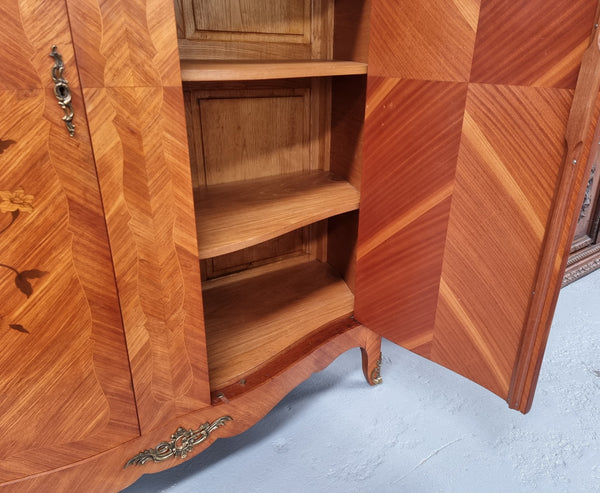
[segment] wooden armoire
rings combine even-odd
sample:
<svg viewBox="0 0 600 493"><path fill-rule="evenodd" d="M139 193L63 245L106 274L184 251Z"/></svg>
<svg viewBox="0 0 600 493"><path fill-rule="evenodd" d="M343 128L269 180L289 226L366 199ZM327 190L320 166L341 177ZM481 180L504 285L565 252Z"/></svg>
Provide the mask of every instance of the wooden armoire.
<svg viewBox="0 0 600 493"><path fill-rule="evenodd" d="M37 0L0 1L0 245L0 282L5 296L0 313L0 491L96 492L120 490L145 473L166 469L206 448L214 439L241 433L264 416L287 392L349 348L362 347L364 373L370 384L380 383L380 343L383 336L482 385L524 413L530 408L547 336L589 174L588 160L600 109L597 99L600 79L596 0Z"/></svg>
<svg viewBox="0 0 600 493"><path fill-rule="evenodd" d="M563 282L563 287L600 268L600 145L595 144L600 142L600 126L597 125L595 139L588 158L590 169L589 178L587 184L581 209L578 217L574 236Z"/></svg>

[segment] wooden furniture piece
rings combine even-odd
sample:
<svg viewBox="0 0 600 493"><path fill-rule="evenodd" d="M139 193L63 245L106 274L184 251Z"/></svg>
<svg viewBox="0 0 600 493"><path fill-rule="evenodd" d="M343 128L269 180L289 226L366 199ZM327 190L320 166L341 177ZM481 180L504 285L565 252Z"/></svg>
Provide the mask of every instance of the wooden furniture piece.
<svg viewBox="0 0 600 493"><path fill-rule="evenodd" d="M117 491L144 474L166 468L201 451L215 439L241 433L264 416L287 392L351 347L361 347L366 381L379 384L381 335L486 387L523 413L530 408L551 320L589 173L588 158L600 107L597 98L600 80L596 3L590 0L533 0L529 2L460 0L135 0L7 0L0 3L3 77L0 81L0 225L4 302L1 315L0 398L0 491Z"/></svg>
<svg viewBox="0 0 600 493"><path fill-rule="evenodd" d="M598 127L592 143L592 151L589 156L591 170L577 224L563 282L563 287L600 268L600 246L599 242L600 220L600 171L598 167L600 140L600 135Z"/></svg>

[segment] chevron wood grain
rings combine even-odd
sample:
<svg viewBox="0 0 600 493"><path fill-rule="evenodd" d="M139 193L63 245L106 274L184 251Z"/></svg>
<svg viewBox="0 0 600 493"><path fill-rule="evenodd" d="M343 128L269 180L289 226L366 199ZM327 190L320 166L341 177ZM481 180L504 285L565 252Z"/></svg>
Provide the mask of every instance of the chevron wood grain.
<svg viewBox="0 0 600 493"><path fill-rule="evenodd" d="M482 2L478 26L470 81L474 82L500 84L566 88L574 89L582 56L589 43L590 28L593 24L596 2L588 0L556 1L534 0L508 2L504 1L490 2Z"/></svg>
<svg viewBox="0 0 600 493"><path fill-rule="evenodd" d="M372 2L370 39L368 61L370 75L411 79L465 82L469 80L481 0L408 0L376 1Z"/></svg>
<svg viewBox="0 0 600 493"><path fill-rule="evenodd" d="M266 369L268 377L257 382L247 381L249 390L226 401L216 400L216 405L176 418L165 420L159 428L125 444L111 453L101 454L70 469L57 471L22 482L8 483L4 489L1 485L0 491L14 493L36 493L44 490L57 491L113 492L125 487L144 474L149 474L181 464L181 459L172 458L163 462L149 462L141 466L130 466L124 470L123 465L142 450L155 447L161 442L168 440L177 428L194 429L207 422L212 422L223 416L230 416L234 419L211 434L207 440L197 445L189 454L188 459L202 452L217 439L237 435L258 421L295 387L314 373L322 370L343 352L355 347L363 348L363 369L370 380L377 363L377 358L380 354L380 339L369 330L349 318L343 323L333 324L315 338L302 341L299 347L291 347L290 351L304 358L285 370L280 367Z"/></svg>
<svg viewBox="0 0 600 493"><path fill-rule="evenodd" d="M176 427L194 428L226 416L234 419L189 454L194 456L218 437L239 434L262 418L289 390L351 347L362 347L364 376L374 384L382 335L492 390L524 413L529 409L582 193L589 169L580 165L590 151L590 124L598 120L600 80L599 32L597 0L295 0L291 2L235 2L164 0L7 0L0 3L0 59L6 71L0 85L0 283L4 295L0 323L0 482L2 491L115 491L144 474L173 466L176 460L123 469L132 456L169 439ZM329 169L361 189L360 211L346 212L297 236L319 251L307 266L295 258L262 267L264 278L252 270L205 283L211 361L210 385L197 235L176 34L181 36L181 54L208 59L344 59L368 63L368 77L347 74L311 83L311 133L301 140L319 169ZM68 138L53 91L48 52L57 43L73 92L76 134ZM225 127L204 110L213 127L202 135L228 150L227 136L240 126L234 117ZM213 274L239 266L244 251L212 262ZM229 83L234 98L250 90L236 63L227 64L239 80ZM255 82L256 88L297 87L280 72L281 81ZM315 311L314 327L305 323L307 301ZM247 19L228 15L239 4L245 4ZM202 87L218 100L223 95L212 82ZM291 114L288 110L262 114L267 120ZM234 153L252 167L243 145Z"/></svg>
<svg viewBox="0 0 600 493"><path fill-rule="evenodd" d="M370 78L369 83L365 137L365 148L359 235L357 257L357 287L355 312L357 319L386 337L392 336L422 353L428 353L432 335L424 338L423 333L430 334L433 324L442 263L443 248L454 183L455 165L458 153L467 85L447 82Z"/></svg>
<svg viewBox="0 0 600 493"><path fill-rule="evenodd" d="M50 52L52 44L59 45L61 53L70 66L72 66L73 56L65 6L60 2L53 2L48 0L41 2L19 2L15 0L8 0L0 3L0 17L3 21L3 28L0 33L0 46L2 46L3 75L0 79L0 89L9 90L51 87L53 81L47 78L46 74L50 67L47 56ZM41 26L38 20L39 12L44 12L45 18L54 20L56 27ZM77 85L78 81L76 77L72 83ZM42 41L45 45L41 46Z"/></svg>
<svg viewBox="0 0 600 493"><path fill-rule="evenodd" d="M533 282L536 276L564 151L562 142L571 101L571 91L563 90L483 85L472 84L469 89L463 127L463 137L457 165L457 173L442 273L442 285L437 310L433 358L445 366L461 369L461 373L479 382L505 398L508 394L512 374L521 341L523 326L529 308ZM464 358L465 347L469 347L481 358ZM539 131L530 131L534 125Z"/></svg>
<svg viewBox="0 0 600 493"><path fill-rule="evenodd" d="M173 2L166 2L162 0L133 0L124 2L120 0L66 0L74 42L77 47L77 60L83 87L91 88L112 87L145 87L176 86L181 85L178 50L176 39L176 28L173 22L174 14Z"/></svg>
<svg viewBox="0 0 600 493"><path fill-rule="evenodd" d="M123 313L129 353L141 425L144 430L156 426L166 415L173 416L200 407L208 402L208 383L199 268L189 170L183 170L180 165L187 163L187 154L184 122L175 115L183 114L181 88L139 88L84 89L92 140L97 149L95 154Z"/></svg>
<svg viewBox="0 0 600 493"><path fill-rule="evenodd" d="M138 436L139 430L125 343L101 202L77 75L65 22L66 12L61 2L30 3L7 1L0 7L14 22L8 30L18 45L27 47L28 53L21 80L17 82L24 90L0 90L0 138L7 143L0 157L0 284L3 296L0 324L0 426L2 437L0 449L0 482L8 481L62 467L104 452ZM77 131L74 137L70 137L62 121L63 111L58 107L52 88L50 46L58 42L66 64L65 75L71 82ZM13 54L3 50L0 59L3 67L11 67ZM48 16L41 17L35 7L47 9Z"/></svg>
<svg viewBox="0 0 600 493"><path fill-rule="evenodd" d="M154 427L168 416L178 415L210 403L196 234L173 4L165 0L141 1L67 1L69 13L93 144L120 296L141 429L145 431Z"/></svg>
<svg viewBox="0 0 600 493"><path fill-rule="evenodd" d="M575 82L594 22L595 1L515 2L452 2L448 1L400 2L374 1L371 28L373 35L369 50L369 77L365 129L365 156L357 264L356 317L371 329L475 381L508 400L511 407L528 411L553 307L558 290L558 284L547 280L560 272L561 260L563 229L571 226L570 209L580 193L572 172L563 172L565 137ZM575 119L584 128L586 105L595 101L594 89L580 90ZM438 19L448 19L460 47L455 47ZM410 89L419 85L439 88L423 99ZM456 132L444 124L451 108ZM429 213L446 202L448 208L434 217ZM440 145L448 150L445 154L437 151ZM404 19L410 10L412 22Z"/></svg>

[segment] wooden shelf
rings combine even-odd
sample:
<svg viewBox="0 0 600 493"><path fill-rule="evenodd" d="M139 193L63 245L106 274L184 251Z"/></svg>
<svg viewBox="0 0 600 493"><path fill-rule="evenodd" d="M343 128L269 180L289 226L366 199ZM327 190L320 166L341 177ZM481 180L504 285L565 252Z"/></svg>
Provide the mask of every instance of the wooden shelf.
<svg viewBox="0 0 600 493"><path fill-rule="evenodd" d="M203 283L203 291L211 387L213 391L235 383L243 376L263 365L295 343L331 321L352 314L354 297L342 279L334 273L329 265L316 261L283 262L250 272L233 275L219 280Z"/></svg>
<svg viewBox="0 0 600 493"><path fill-rule="evenodd" d="M367 64L358 62L329 60L325 61L318 60L296 61L213 61L181 60L181 75L184 82L236 81L241 80L261 80L278 79L351 75L367 74Z"/></svg>
<svg viewBox="0 0 600 493"><path fill-rule="evenodd" d="M211 186L195 191L196 218L200 258L208 258L228 253L263 242L299 228L332 216L357 209L359 205L360 196L358 191L347 182L335 179L330 173L321 171L307 173L286 175Z"/></svg>

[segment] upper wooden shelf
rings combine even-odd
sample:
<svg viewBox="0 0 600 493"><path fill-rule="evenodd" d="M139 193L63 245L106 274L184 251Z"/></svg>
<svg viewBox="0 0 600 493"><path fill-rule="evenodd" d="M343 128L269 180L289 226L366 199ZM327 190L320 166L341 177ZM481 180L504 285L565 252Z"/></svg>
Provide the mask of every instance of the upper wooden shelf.
<svg viewBox="0 0 600 493"><path fill-rule="evenodd" d="M230 81L243 80L260 80L292 78L337 76L348 75L358 75L367 73L367 64L358 62L326 60L288 61L213 61L181 60L181 76L183 81L190 82Z"/></svg>
<svg viewBox="0 0 600 493"><path fill-rule="evenodd" d="M360 195L358 191L346 181L338 180L328 172L316 171L307 173L286 175L211 186L195 191L195 200L199 253L200 258L208 258L228 253L263 242L299 228L332 216L359 208Z"/></svg>

